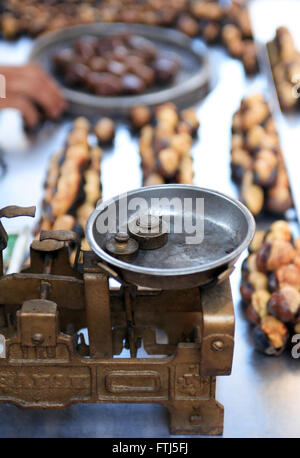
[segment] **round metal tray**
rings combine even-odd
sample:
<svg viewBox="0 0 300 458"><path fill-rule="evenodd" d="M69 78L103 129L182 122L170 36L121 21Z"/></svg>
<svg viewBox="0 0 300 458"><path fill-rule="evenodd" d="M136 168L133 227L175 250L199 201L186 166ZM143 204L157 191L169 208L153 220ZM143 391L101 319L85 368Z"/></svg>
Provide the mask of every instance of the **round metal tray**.
<svg viewBox="0 0 300 458"><path fill-rule="evenodd" d="M254 219L246 207L239 202L223 194L194 186L173 184L150 187L146 187L126 193L99 204L89 219L87 227L87 238L93 251L104 261L116 270L124 280L137 285L161 289L180 289L207 284L233 265L241 253L250 243L254 234L255 226ZM153 250L140 250L135 260L130 264L110 256L105 250L106 241L112 234L100 233L97 228L97 221L109 210L113 210L116 222L116 231L127 232L128 221L136 211L128 209L139 198L143 198L150 209L153 197L160 199L159 214L163 218L168 218L170 223L167 243L160 248ZM197 198L202 198L204 203L203 223L204 231L203 240L196 244L187 243L186 237L192 235L184 229L188 226L182 224L183 230L180 234L174 231L174 218L187 218L187 222L195 225L196 219L200 214L195 204ZM179 208L169 204L174 197L180 200L183 211ZM189 199L192 204L191 208L185 207L185 199ZM120 210L126 206L126 213Z"/></svg>
<svg viewBox="0 0 300 458"><path fill-rule="evenodd" d="M208 92L211 73L210 65L205 45L199 42L193 42L185 35L177 31L164 28L140 25L130 25L116 23L112 24L93 24L71 27L61 30L45 34L37 40L30 56L30 60L37 62L57 80L63 89L66 98L69 103L69 109L75 114L80 114L88 116L103 114L116 117L127 115L130 108L138 104L145 104L149 106L154 106L171 101L182 107L192 105L205 96ZM56 72L53 64L52 57L55 53L64 48L70 47L77 38L84 35L91 35L99 37L112 35L121 33L125 31L148 38L163 52L173 52L180 58L180 68L173 83L166 87L154 86L141 95L108 97L93 95L87 92L76 90L66 87L63 81Z"/></svg>

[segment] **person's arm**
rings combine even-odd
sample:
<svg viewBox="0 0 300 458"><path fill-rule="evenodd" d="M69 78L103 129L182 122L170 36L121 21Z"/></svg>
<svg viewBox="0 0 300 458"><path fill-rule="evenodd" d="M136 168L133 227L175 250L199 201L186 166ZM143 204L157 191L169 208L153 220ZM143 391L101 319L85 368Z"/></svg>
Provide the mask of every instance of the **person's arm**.
<svg viewBox="0 0 300 458"><path fill-rule="evenodd" d="M23 66L0 66L0 75L4 76L5 80L6 98L0 98L0 109L7 108L15 108L20 110L28 127L33 127L37 125L40 120L40 113L37 106L45 112L46 116L52 119L58 118L66 108L66 103L59 88L50 76L34 62Z"/></svg>

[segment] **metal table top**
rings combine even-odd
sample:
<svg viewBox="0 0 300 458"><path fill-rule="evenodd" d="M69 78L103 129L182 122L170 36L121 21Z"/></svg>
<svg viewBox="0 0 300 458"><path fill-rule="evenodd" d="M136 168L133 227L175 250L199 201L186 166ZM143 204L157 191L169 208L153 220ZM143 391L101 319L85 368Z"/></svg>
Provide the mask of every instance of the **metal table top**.
<svg viewBox="0 0 300 458"><path fill-rule="evenodd" d="M217 378L217 399L225 406L224 437L300 437L300 422L298 415L300 408L299 386L300 380L300 363L287 353L276 359L258 353L252 347L248 324L243 317L240 305L239 285L241 259L231 277L231 282L236 314L235 346L232 375ZM0 437L170 437L168 427L168 414L165 408L158 405L120 404L74 405L62 411L43 411L23 410L9 404L0 404ZM230 58L221 49L210 48L217 83L206 99L196 107L201 123L199 138L193 148L195 174L195 184L217 190L237 198L237 192L230 179L230 133L232 116L244 94L264 90L265 82L262 76L246 79L241 64ZM0 121L0 139L4 128L7 136L14 136L11 140L10 151L4 155L9 168L6 176L0 182L0 206L11 204L22 205L40 204L41 190L49 158L64 142L65 134L71 122L67 120L58 125L51 124L44 126L29 148L22 153L17 153L15 144L21 131L16 128L18 119L14 116ZM105 151L102 167L102 180L105 200L127 190L138 188L141 182L137 141L132 139L129 129L124 125L119 124L113 149ZM24 61L31 45L27 39L12 44L0 43L0 65L9 54L11 63ZM6 227L12 230L32 222L21 218L14 221L5 221ZM124 351L121 356L127 356Z"/></svg>

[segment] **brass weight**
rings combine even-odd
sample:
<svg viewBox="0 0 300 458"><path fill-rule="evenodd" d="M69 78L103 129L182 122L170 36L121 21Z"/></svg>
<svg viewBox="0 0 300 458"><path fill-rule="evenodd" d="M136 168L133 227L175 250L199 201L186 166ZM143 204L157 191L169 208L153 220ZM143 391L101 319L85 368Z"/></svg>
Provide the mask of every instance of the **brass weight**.
<svg viewBox="0 0 300 458"><path fill-rule="evenodd" d="M130 236L126 233L119 232L113 237L108 240L105 247L107 252L113 256L125 262L130 262L136 257L138 250L139 246L138 242L134 239L129 237Z"/></svg>
<svg viewBox="0 0 300 458"><path fill-rule="evenodd" d="M168 237L168 227L166 223L161 216L156 216L149 214L145 214L132 221L128 223L128 230L131 236L137 240L141 249L148 250L158 249L167 243Z"/></svg>

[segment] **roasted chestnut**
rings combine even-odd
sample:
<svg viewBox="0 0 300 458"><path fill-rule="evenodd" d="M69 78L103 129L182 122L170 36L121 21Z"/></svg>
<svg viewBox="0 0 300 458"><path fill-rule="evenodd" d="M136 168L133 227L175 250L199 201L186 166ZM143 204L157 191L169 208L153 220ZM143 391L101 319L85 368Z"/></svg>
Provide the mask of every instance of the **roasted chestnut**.
<svg viewBox="0 0 300 458"><path fill-rule="evenodd" d="M76 62L68 64L65 70L64 78L67 84L71 86L81 85L85 82L87 77L89 73L89 68L84 64L79 62Z"/></svg>
<svg viewBox="0 0 300 458"><path fill-rule="evenodd" d="M300 288L300 269L297 265L293 264L289 264L281 267L276 271L276 278L279 286L281 287L284 285L288 285L293 287L297 290L299 290Z"/></svg>
<svg viewBox="0 0 300 458"><path fill-rule="evenodd" d="M93 72L99 73L106 72L108 68L108 65L107 60L100 56L92 56L88 63L89 67L92 71Z"/></svg>
<svg viewBox="0 0 300 458"><path fill-rule="evenodd" d="M180 16L177 22L177 28L182 32L191 37L194 37L199 31L199 26L198 22L191 16L185 14Z"/></svg>
<svg viewBox="0 0 300 458"><path fill-rule="evenodd" d="M230 54L234 57L241 57L243 52L243 46L242 35L240 30L236 25L230 24L226 24L222 30L222 37L223 41L227 48Z"/></svg>
<svg viewBox="0 0 300 458"><path fill-rule="evenodd" d="M271 224L270 228L267 232L265 236L265 240L271 242L274 240L284 240L288 242L292 242L292 236L290 228L288 222L281 220L279 220Z"/></svg>
<svg viewBox="0 0 300 458"><path fill-rule="evenodd" d="M130 70L137 76L142 79L146 86L151 86L155 81L155 71L149 66L141 64L140 64Z"/></svg>
<svg viewBox="0 0 300 458"><path fill-rule="evenodd" d="M97 47L98 45L98 41L96 37L90 36L84 36L76 40L74 48L77 53L83 58L86 63L89 59L96 54Z"/></svg>
<svg viewBox="0 0 300 458"><path fill-rule="evenodd" d="M268 284L268 276L263 273L258 271L254 271L249 273L249 277L248 278L249 282L253 285L255 290L257 291L262 290L267 290Z"/></svg>
<svg viewBox="0 0 300 458"><path fill-rule="evenodd" d="M251 75L256 73L258 71L258 67L257 52L255 44L252 40L244 40L243 43L242 61L247 74Z"/></svg>
<svg viewBox="0 0 300 458"><path fill-rule="evenodd" d="M151 186L163 184L165 183L164 178L160 175L156 173L151 173L144 181L144 186Z"/></svg>
<svg viewBox="0 0 300 458"><path fill-rule="evenodd" d="M206 19L214 21L218 21L222 18L224 13L222 8L219 4L215 2L211 2L207 1L203 2L202 0L195 0L197 1L193 1L191 5L192 11L195 16L200 19Z"/></svg>
<svg viewBox="0 0 300 458"><path fill-rule="evenodd" d="M261 322L254 328L253 333L253 338L256 348L260 351L268 355L274 355L276 356L282 353L286 347L287 342L289 334L286 326L282 322L278 320L273 316L267 315L261 319Z"/></svg>
<svg viewBox="0 0 300 458"><path fill-rule="evenodd" d="M53 56L53 60L58 69L63 70L65 70L69 64L73 63L76 58L75 55L74 51L71 49L67 48L60 51Z"/></svg>
<svg viewBox="0 0 300 458"><path fill-rule="evenodd" d="M242 299L244 303L249 304L251 301L252 295L254 292L254 288L252 284L247 280L242 280L241 286L240 287L240 291Z"/></svg>
<svg viewBox="0 0 300 458"><path fill-rule="evenodd" d="M177 73L178 69L178 65L179 65L177 60L167 57L160 57L155 60L154 65L154 70L156 75L156 79L158 83L163 84L167 84L171 82L175 77Z"/></svg>
<svg viewBox="0 0 300 458"><path fill-rule="evenodd" d="M261 212L263 208L264 200L264 194L262 188L254 184L250 184L249 186L243 186L242 188L241 195L241 199L253 214L254 215L259 215Z"/></svg>
<svg viewBox="0 0 300 458"><path fill-rule="evenodd" d="M115 75L107 72L99 73L93 72L89 72L85 79L86 84L90 90L98 95L109 96L115 96L120 94L123 89L123 85L121 79Z"/></svg>
<svg viewBox="0 0 300 458"><path fill-rule="evenodd" d="M90 128L90 124L87 118L83 117L79 117L75 119L73 125L74 130L78 129L79 130L84 130L87 132L88 132Z"/></svg>
<svg viewBox="0 0 300 458"><path fill-rule="evenodd" d="M277 169L278 161L274 152L266 149L261 149L256 155L254 165L254 169L255 173L254 178L256 183L264 187L268 187L272 186L276 183L277 175Z"/></svg>
<svg viewBox="0 0 300 458"><path fill-rule="evenodd" d="M299 309L300 305L300 295L298 291L294 288L290 286L283 286L281 290L272 294L268 302L268 312L279 320L285 323L289 323L293 321Z"/></svg>
<svg viewBox="0 0 300 458"><path fill-rule="evenodd" d="M73 130L72 130L68 137L67 141L68 145L81 144L83 144L87 145L88 143L88 132L84 129L75 129Z"/></svg>
<svg viewBox="0 0 300 458"><path fill-rule="evenodd" d="M96 135L100 144L106 144L112 142L113 139L115 134L115 125L113 121L109 118L101 118L96 124L94 128L95 135Z"/></svg>
<svg viewBox="0 0 300 458"><path fill-rule="evenodd" d="M281 186L280 184L275 184L275 186L269 189L267 193L266 202L266 206L269 211L277 214L282 215L290 208L293 206L293 202L291 194L289 188L285 186Z"/></svg>
<svg viewBox="0 0 300 458"><path fill-rule="evenodd" d="M257 252L258 250L261 246L264 241L265 237L265 231L261 230L256 232L249 247L249 252L252 253Z"/></svg>
<svg viewBox="0 0 300 458"><path fill-rule="evenodd" d="M134 35L130 35L126 41L130 48L140 51L145 58L146 61L153 60L157 55L157 50L155 46L156 45L153 45L151 41L143 37Z"/></svg>
<svg viewBox="0 0 300 458"><path fill-rule="evenodd" d="M130 111L130 121L133 127L137 129L141 129L143 127L151 121L152 115L150 108L145 105L140 105L133 107Z"/></svg>
<svg viewBox="0 0 300 458"><path fill-rule="evenodd" d="M295 251L293 247L290 243L283 240L274 240L272 243L266 242L261 246L257 253L257 259L256 261L258 270L262 272L278 270L277 269L282 266L288 264L294 259L295 255Z"/></svg>
<svg viewBox="0 0 300 458"><path fill-rule="evenodd" d="M257 253L257 258L256 262L257 266L257 269L262 272L266 272L268 270L267 267L267 261L269 257L271 249L271 243L269 242L265 242L260 248Z"/></svg>
<svg viewBox="0 0 300 458"><path fill-rule="evenodd" d="M215 22L209 21L202 26L202 33L203 37L206 41L206 42L211 44L216 42L219 40L221 32L221 28L219 24Z"/></svg>
<svg viewBox="0 0 300 458"><path fill-rule="evenodd" d="M188 109L183 110L180 112L180 116L181 120L189 126L191 130L191 134L194 135L196 134L200 125L200 123L197 116L196 110L192 108L188 108Z"/></svg>
<svg viewBox="0 0 300 458"><path fill-rule="evenodd" d="M129 94L139 94L143 92L145 90L146 86L145 82L139 77L137 75L128 73L122 76L122 85L124 93Z"/></svg>
<svg viewBox="0 0 300 458"><path fill-rule="evenodd" d="M125 74L127 70L126 66L124 63L114 60L110 60L107 64L107 71L113 74L114 75L121 76Z"/></svg>
<svg viewBox="0 0 300 458"><path fill-rule="evenodd" d="M173 177L176 173L178 169L179 165L179 155L174 149L170 148L166 148L161 150L158 155L159 166L158 167L158 172L163 176L167 178Z"/></svg>
<svg viewBox="0 0 300 458"><path fill-rule="evenodd" d="M262 318L266 316L267 314L267 305L270 298L270 294L267 290L263 289L255 291L254 291L251 297L251 302L250 300L251 305L259 317Z"/></svg>
<svg viewBox="0 0 300 458"><path fill-rule="evenodd" d="M174 133L178 122L179 118L175 105L171 103L167 103L160 106L156 109L156 116L158 124L157 127L158 129L161 125L166 126L171 128L173 130L170 132Z"/></svg>
<svg viewBox="0 0 300 458"><path fill-rule="evenodd" d="M181 159L179 165L179 167L177 177L177 182L190 185L193 184L194 174L193 165L193 161L192 157L188 155L184 155Z"/></svg>
<svg viewBox="0 0 300 458"><path fill-rule="evenodd" d="M185 156L190 156L190 152L192 147L193 140L192 142L192 137L186 133L180 133L182 134L177 134L173 135L169 142L170 147L179 153L180 155Z"/></svg>

